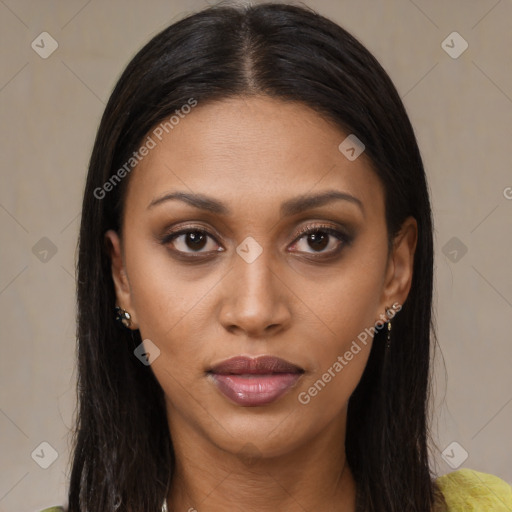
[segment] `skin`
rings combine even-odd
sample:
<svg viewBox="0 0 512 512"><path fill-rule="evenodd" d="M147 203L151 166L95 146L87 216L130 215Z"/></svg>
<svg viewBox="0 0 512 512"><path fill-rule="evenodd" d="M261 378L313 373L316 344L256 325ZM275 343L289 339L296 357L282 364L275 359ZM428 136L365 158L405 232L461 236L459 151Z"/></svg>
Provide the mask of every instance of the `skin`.
<svg viewBox="0 0 512 512"><path fill-rule="evenodd" d="M347 134L302 104L255 96L198 105L167 134L131 174L127 192L121 239L115 231L106 232L118 305L131 313L133 330L139 328L143 340L150 339L161 351L151 367L165 393L170 432L176 455L176 472L168 496L170 510L196 511L355 511L355 483L345 459L344 442L348 399L361 378L371 348L372 338L306 406L298 401L298 393L306 391L347 351L360 332L374 325L394 302L403 305L409 293L417 238L417 221L408 217L388 254L383 188L364 153L351 162L337 149ZM255 356L264 354L278 356L306 370L295 387L275 402L261 407L242 407L228 400L206 377L206 368L235 355ZM329 190L341 191L360 200L362 209L354 201L336 200L281 217L280 206L285 201L306 194L316 194ZM201 210L180 200L169 200L148 208L153 200L175 191L207 195L224 204L231 213L221 214ZM186 234L162 244L165 234L185 228L202 229L211 234L198 249L209 256L188 262L175 251L198 255ZM327 226L352 235L349 244L326 234L326 244L319 247L297 232L305 226ZM247 236L255 238L263 252L250 264L235 251Z"/></svg>

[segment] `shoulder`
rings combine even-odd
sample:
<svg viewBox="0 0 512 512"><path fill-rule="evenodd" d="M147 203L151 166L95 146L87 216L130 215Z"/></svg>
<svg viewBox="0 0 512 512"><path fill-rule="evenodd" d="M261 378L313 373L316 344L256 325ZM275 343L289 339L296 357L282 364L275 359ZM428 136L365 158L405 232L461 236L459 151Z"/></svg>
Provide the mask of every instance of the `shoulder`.
<svg viewBox="0 0 512 512"><path fill-rule="evenodd" d="M43 510L39 512L65 512L65 510L63 507L59 506L55 506L53 507L46 508Z"/></svg>
<svg viewBox="0 0 512 512"><path fill-rule="evenodd" d="M443 494L448 506L448 512L485 512L489 511L498 512L510 512L512 509L512 486L497 476L472 470L467 468L464 468L436 478L436 483Z"/></svg>

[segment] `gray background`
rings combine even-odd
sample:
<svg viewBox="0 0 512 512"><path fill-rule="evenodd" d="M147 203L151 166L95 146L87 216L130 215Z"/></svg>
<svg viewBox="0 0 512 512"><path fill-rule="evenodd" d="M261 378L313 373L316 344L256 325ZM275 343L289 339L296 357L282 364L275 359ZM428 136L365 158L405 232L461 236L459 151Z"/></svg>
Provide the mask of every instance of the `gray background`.
<svg viewBox="0 0 512 512"><path fill-rule="evenodd" d="M1 386L0 397L1 460L0 511L29 511L65 502L69 449L68 432L74 412L75 289L74 267L81 198L89 155L99 120L112 87L128 61L146 41L170 23L206 5L206 1L72 1L0 0L0 105L2 153L0 191L1 262L0 269ZM433 467L439 475L453 470L440 454L444 450L452 465L493 473L512 483L511 443L512 403L511 355L512 281L511 267L512 199L511 145L512 141L512 0L360 1L312 0L307 4L347 28L375 54L397 85L415 127L431 187L436 229L436 305L439 340L444 358L437 357L433 431L437 447L432 445ZM441 44L455 30L469 45L465 52L453 59ZM32 41L42 46L40 34L46 31L58 42L58 49L45 60L31 47ZM51 462L52 450L41 442L48 442L59 456L46 470L39 465ZM460 52L462 42L450 37L445 44ZM52 48L46 38L41 52Z"/></svg>

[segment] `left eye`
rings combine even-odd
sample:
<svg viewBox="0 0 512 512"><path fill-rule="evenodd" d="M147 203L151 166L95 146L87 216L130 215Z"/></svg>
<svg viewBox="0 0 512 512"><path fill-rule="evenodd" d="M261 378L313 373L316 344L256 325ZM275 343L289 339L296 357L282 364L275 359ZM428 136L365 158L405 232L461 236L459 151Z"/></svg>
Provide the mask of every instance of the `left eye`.
<svg viewBox="0 0 512 512"><path fill-rule="evenodd" d="M293 245L294 248L302 252L316 253L323 252L333 252L344 243L344 234L330 228L313 228L304 232Z"/></svg>

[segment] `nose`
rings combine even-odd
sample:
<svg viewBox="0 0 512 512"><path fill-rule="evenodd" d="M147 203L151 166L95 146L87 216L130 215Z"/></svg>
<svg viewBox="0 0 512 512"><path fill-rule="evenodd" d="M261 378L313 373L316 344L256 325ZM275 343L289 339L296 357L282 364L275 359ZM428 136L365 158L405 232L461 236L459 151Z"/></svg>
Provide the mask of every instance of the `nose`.
<svg viewBox="0 0 512 512"><path fill-rule="evenodd" d="M242 334L248 337L263 337L275 334L288 328L291 318L290 306L288 298L290 293L276 269L271 268L269 259L264 256L265 250L255 261L248 263L236 255L234 266L223 281L223 303L220 310L220 322L229 333Z"/></svg>

